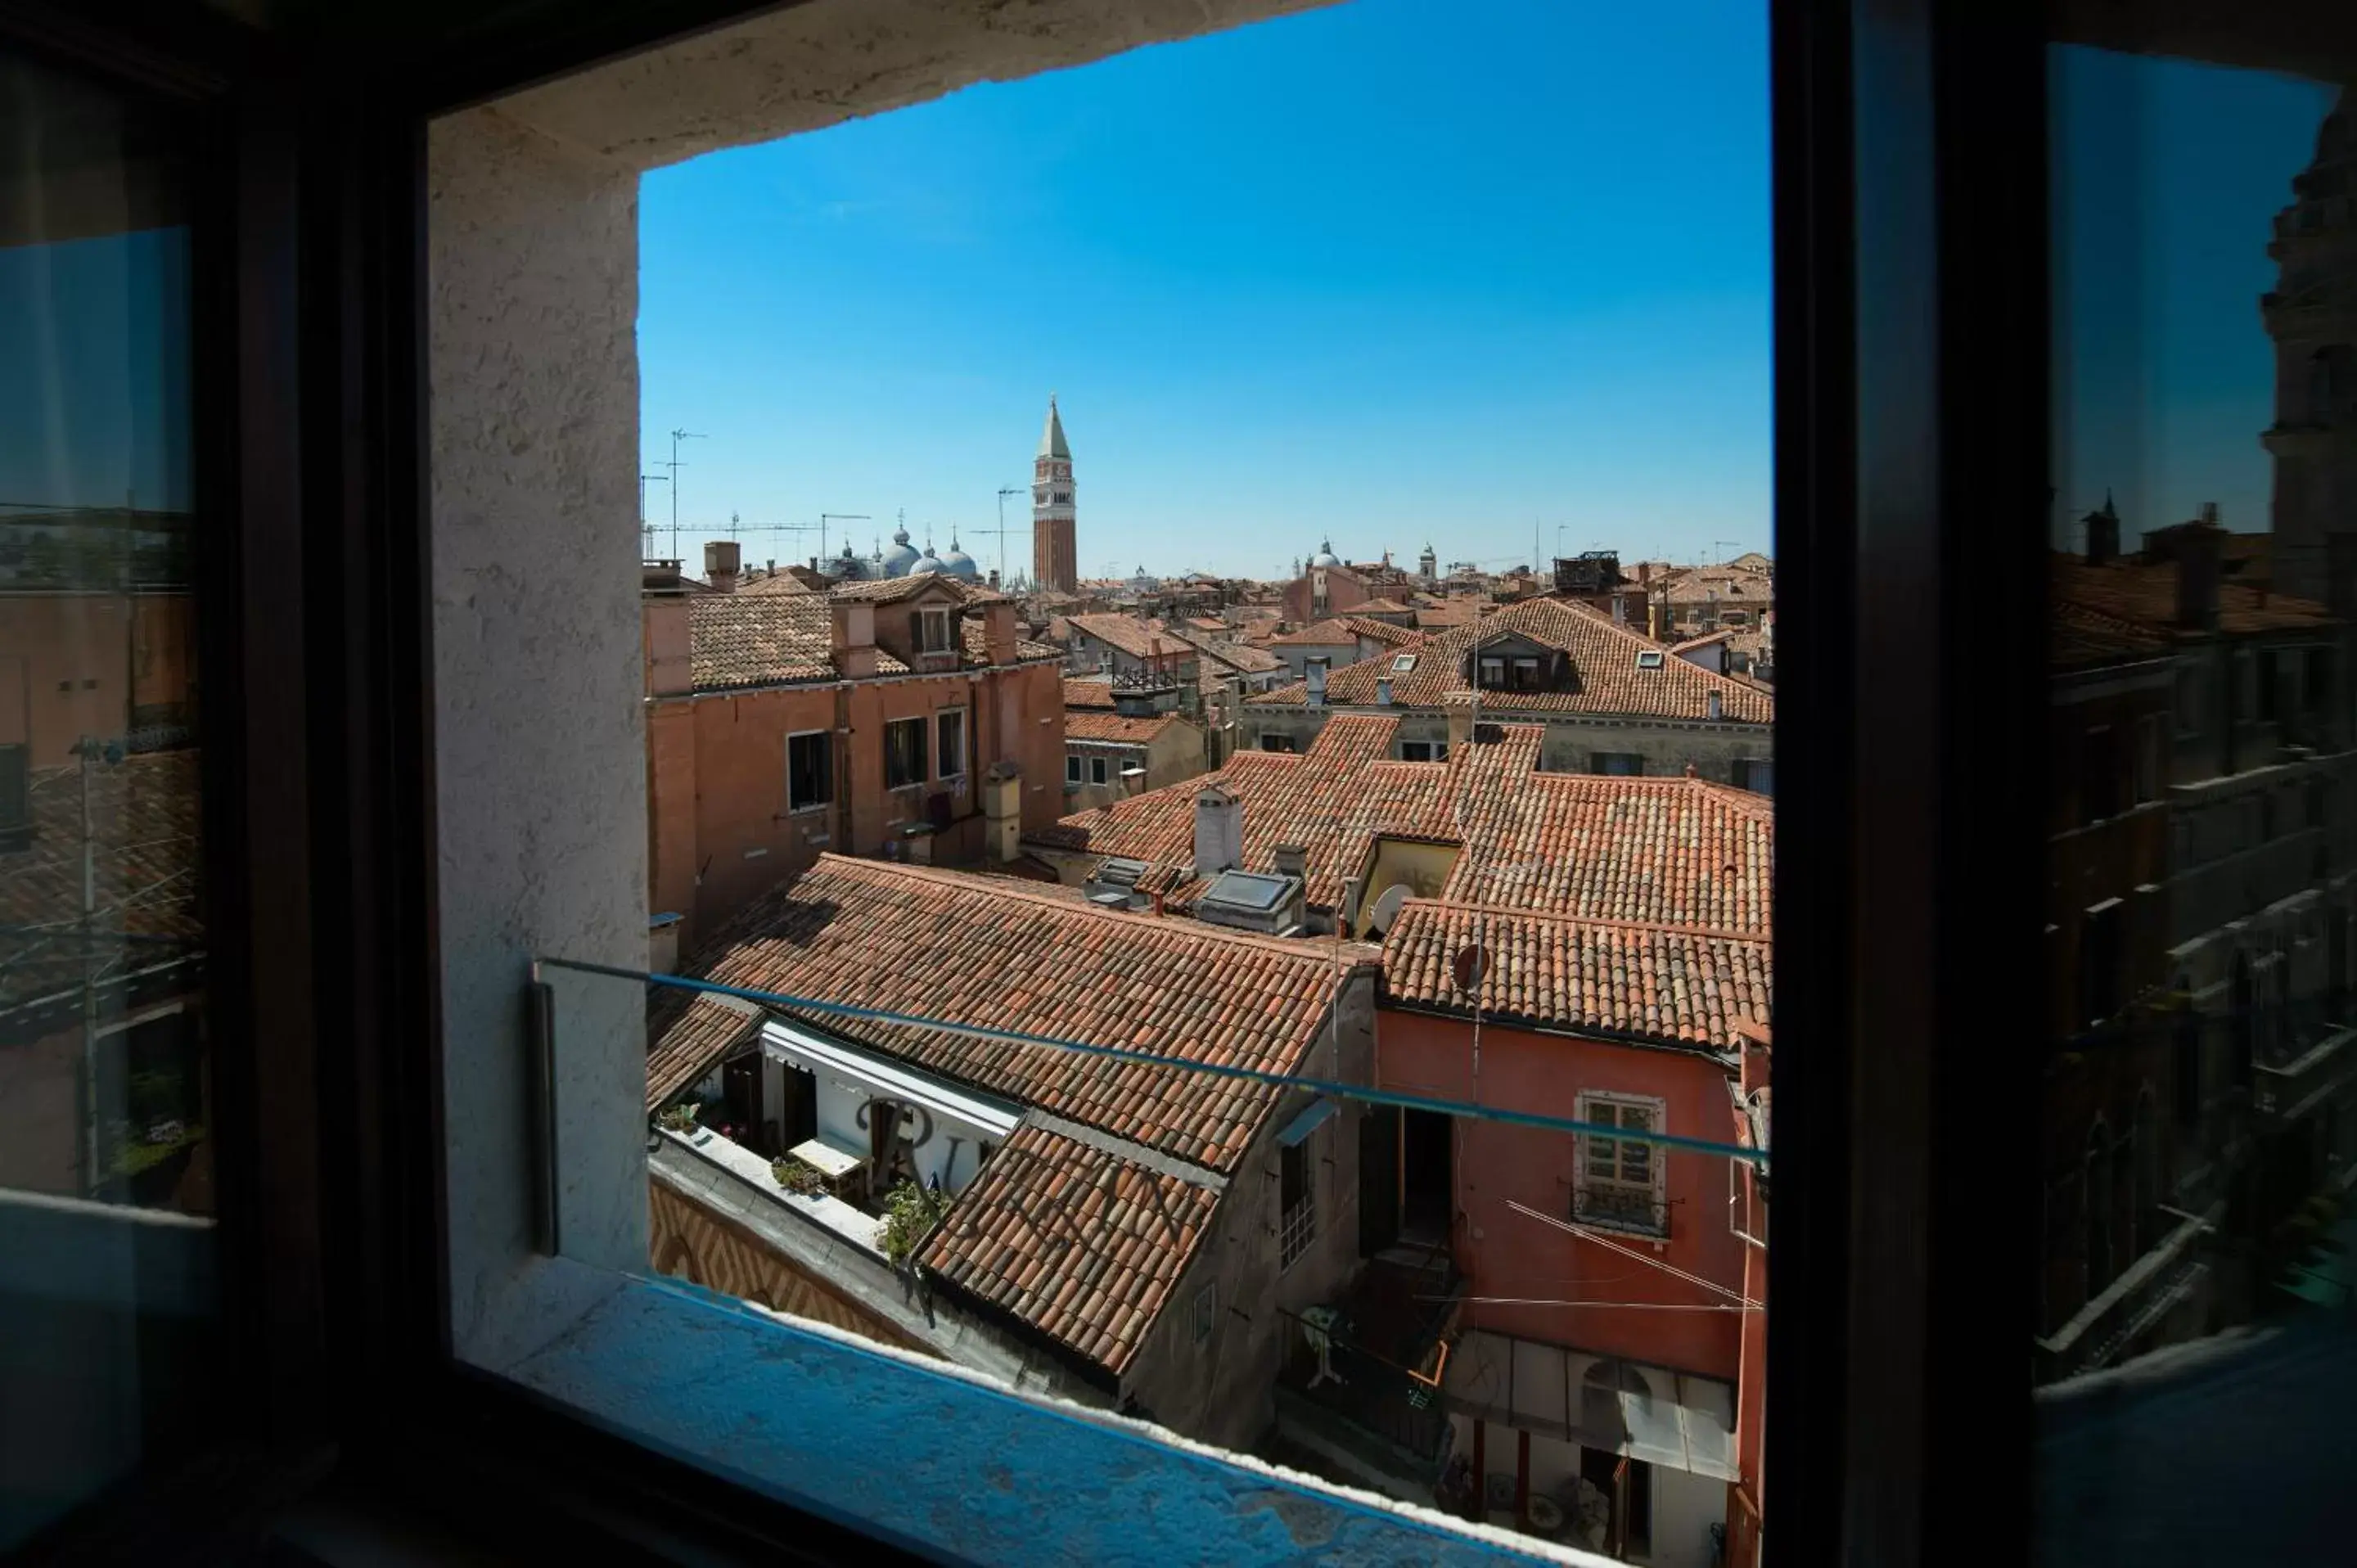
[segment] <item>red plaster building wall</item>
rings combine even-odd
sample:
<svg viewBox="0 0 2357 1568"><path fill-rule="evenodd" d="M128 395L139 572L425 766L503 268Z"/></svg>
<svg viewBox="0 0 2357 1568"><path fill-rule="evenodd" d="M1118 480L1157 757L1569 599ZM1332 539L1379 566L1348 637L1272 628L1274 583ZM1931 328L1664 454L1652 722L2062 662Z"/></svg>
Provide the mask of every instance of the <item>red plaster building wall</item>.
<svg viewBox="0 0 2357 1568"><path fill-rule="evenodd" d="M1384 1008L1379 1016L1378 1087L1405 1093L1469 1100L1566 1118L1577 1116L1580 1093L1594 1090L1656 1097L1665 1101L1666 1132L1728 1142L1728 1074L1700 1054L1559 1036L1486 1024L1481 1030L1480 1082L1472 1078L1472 1026L1466 1020ZM1509 1208L1509 1199L1559 1219L1569 1219L1577 1152L1569 1134L1459 1119L1455 1126L1456 1258L1475 1296L1701 1305L1721 1300L1686 1282ZM1471 1303L1465 1309L1466 1325L1734 1381L1739 1373L1742 1314ZM1745 1248L1730 1230L1728 1160L1716 1155L1674 1153L1666 1156L1669 1240L1613 1234L1615 1243L1734 1289L1745 1279Z"/></svg>

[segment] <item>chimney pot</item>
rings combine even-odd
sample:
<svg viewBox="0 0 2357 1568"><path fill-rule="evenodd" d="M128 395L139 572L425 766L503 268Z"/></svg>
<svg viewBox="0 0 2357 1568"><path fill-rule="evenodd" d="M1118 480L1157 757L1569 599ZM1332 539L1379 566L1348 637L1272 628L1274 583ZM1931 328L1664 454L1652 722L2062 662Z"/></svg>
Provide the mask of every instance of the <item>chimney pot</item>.
<svg viewBox="0 0 2357 1568"><path fill-rule="evenodd" d="M704 546L706 577L715 590L723 593L734 593L740 568L740 545L735 541L712 541Z"/></svg>
<svg viewBox="0 0 2357 1568"><path fill-rule="evenodd" d="M1223 787L1214 784L1199 790L1196 799L1194 845L1196 875L1210 876L1242 865L1243 811L1242 800Z"/></svg>
<svg viewBox="0 0 2357 1568"><path fill-rule="evenodd" d="M1299 877L1306 875L1307 847L1299 844L1279 844L1273 849L1273 868L1278 875Z"/></svg>

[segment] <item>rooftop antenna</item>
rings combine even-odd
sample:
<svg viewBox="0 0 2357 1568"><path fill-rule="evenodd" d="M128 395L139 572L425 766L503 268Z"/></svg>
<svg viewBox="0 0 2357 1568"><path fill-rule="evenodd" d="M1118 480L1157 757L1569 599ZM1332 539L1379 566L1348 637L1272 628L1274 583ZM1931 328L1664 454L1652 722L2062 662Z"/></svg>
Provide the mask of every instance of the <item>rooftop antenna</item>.
<svg viewBox="0 0 2357 1568"><path fill-rule="evenodd" d="M996 530L984 532L994 532L997 538L996 564L1003 582L1005 578L1004 539L1008 531L1005 521L1005 501L1008 497L1026 493L1022 487L1002 487L997 491L998 525Z"/></svg>
<svg viewBox="0 0 2357 1568"><path fill-rule="evenodd" d="M642 473L640 477L640 520L642 535L642 553L650 557L652 553L652 541L653 530L648 524L646 510L646 485L651 482L671 483L670 478Z"/></svg>
<svg viewBox="0 0 2357 1568"><path fill-rule="evenodd" d="M823 563L826 558L827 545L826 524L832 521L873 521L869 514L847 514L822 512L819 526L822 545L821 555Z"/></svg>
<svg viewBox="0 0 2357 1568"><path fill-rule="evenodd" d="M1711 542L1715 553L1724 549L1732 549L1738 542L1715 540ZM1725 564L1728 558L1725 553L1720 553L1715 564Z"/></svg>
<svg viewBox="0 0 2357 1568"><path fill-rule="evenodd" d="M672 440L672 456L667 465L671 471L670 489L672 506L671 534L671 547L674 557L678 556L678 499L680 488L676 481L676 469L683 465L676 453L682 440L708 438L701 433L694 433L682 428L676 428L670 433Z"/></svg>

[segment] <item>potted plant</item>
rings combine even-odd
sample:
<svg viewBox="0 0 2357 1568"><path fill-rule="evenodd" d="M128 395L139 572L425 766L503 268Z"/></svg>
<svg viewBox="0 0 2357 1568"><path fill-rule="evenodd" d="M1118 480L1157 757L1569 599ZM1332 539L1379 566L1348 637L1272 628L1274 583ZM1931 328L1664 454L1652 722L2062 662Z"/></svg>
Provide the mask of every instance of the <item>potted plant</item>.
<svg viewBox="0 0 2357 1568"><path fill-rule="evenodd" d="M696 1118L698 1107L692 1102L683 1102L666 1108L662 1112L659 1121L662 1129L683 1135L692 1133L698 1125Z"/></svg>
<svg viewBox="0 0 2357 1568"><path fill-rule="evenodd" d="M916 1249L939 1217L942 1206L936 1197L912 1181L904 1180L892 1189L885 1200L885 1221L879 1240L884 1251L895 1268L905 1268Z"/></svg>
<svg viewBox="0 0 2357 1568"><path fill-rule="evenodd" d="M771 1169L774 1179L788 1192L798 1196L817 1197L827 1193L828 1186L823 1174L809 1164L790 1155L781 1155L772 1161Z"/></svg>

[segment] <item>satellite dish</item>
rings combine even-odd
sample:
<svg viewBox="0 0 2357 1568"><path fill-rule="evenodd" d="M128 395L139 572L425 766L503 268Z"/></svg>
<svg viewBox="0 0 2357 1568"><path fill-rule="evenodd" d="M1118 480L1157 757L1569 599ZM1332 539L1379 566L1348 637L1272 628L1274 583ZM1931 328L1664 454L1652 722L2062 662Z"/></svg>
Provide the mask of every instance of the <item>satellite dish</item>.
<svg viewBox="0 0 2357 1568"><path fill-rule="evenodd" d="M1479 942L1468 944L1458 950L1452 961L1453 976L1458 990L1469 993L1476 991L1486 975L1490 961L1486 949Z"/></svg>
<svg viewBox="0 0 2357 1568"><path fill-rule="evenodd" d="M1376 935L1383 935L1396 919L1411 890L1407 884L1402 883L1388 887L1377 899L1369 918L1369 930Z"/></svg>

